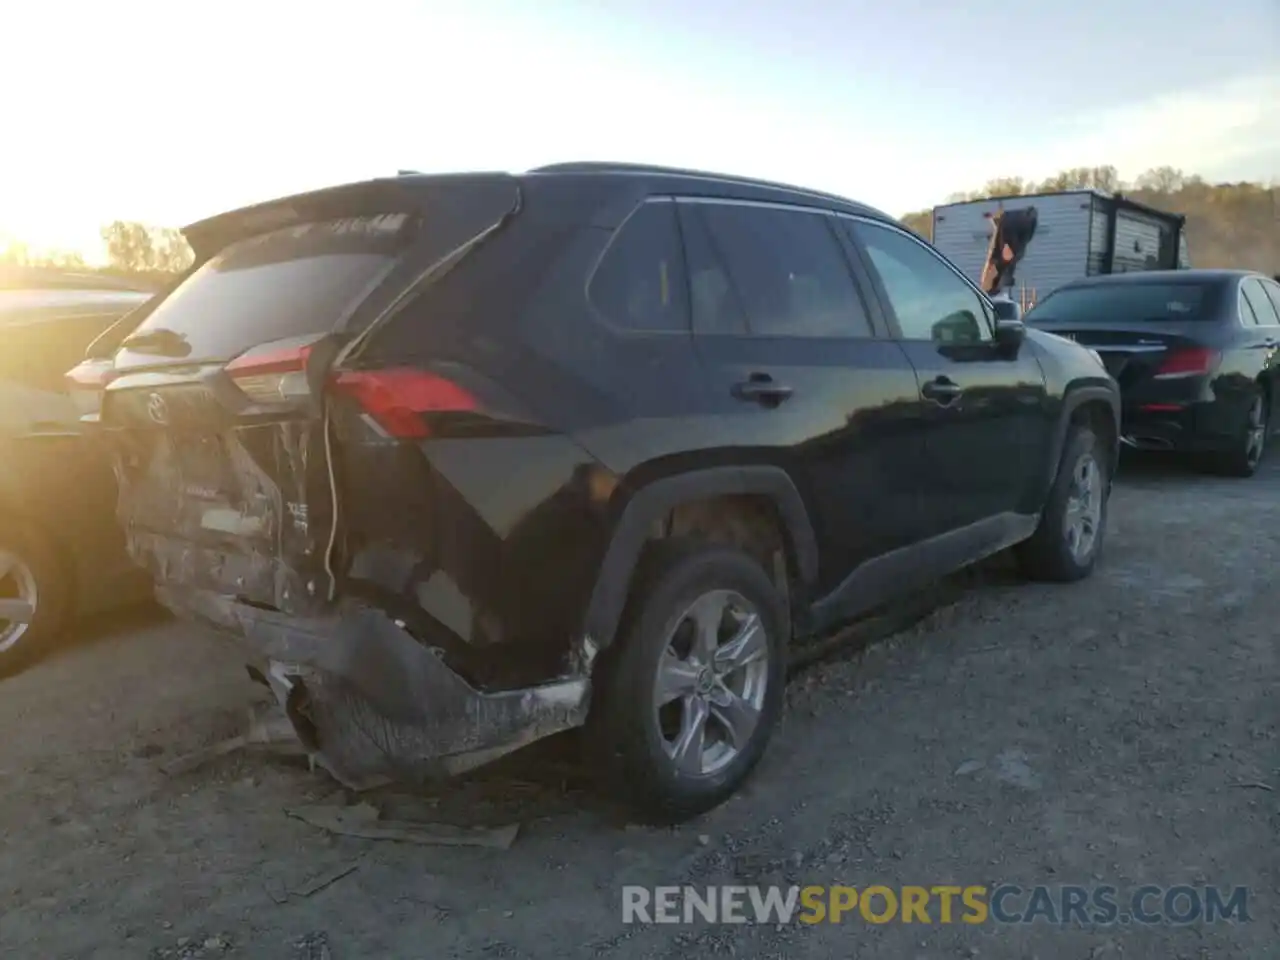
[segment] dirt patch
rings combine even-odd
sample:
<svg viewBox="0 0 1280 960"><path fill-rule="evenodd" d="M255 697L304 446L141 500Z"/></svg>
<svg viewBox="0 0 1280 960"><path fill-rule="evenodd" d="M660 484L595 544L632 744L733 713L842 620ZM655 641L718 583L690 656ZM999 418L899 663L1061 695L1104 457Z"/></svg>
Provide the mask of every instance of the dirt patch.
<svg viewBox="0 0 1280 960"><path fill-rule="evenodd" d="M299 761L242 751L187 774L165 777L160 764L242 731L246 708L257 695L232 650L208 633L164 621L133 623L4 684L0 710L0 825L0 942L11 957L330 957L780 957L1239 958L1268 956L1280 938L1280 857L1280 762L1277 653L1280 465L1248 481L1220 480L1146 462L1128 469L1117 487L1105 564L1092 581L1072 587L1029 586L996 576L966 591L958 602L863 654L826 660L799 673L790 687L788 720L759 774L742 795L698 823L672 830L626 828L592 802L563 742L431 799L442 820L468 824L522 823L511 850L415 846L337 836L286 815L284 810L333 798L334 784ZM907 884L1209 884L1251 887L1251 924L1061 927L1048 924L687 927L622 925L620 885L742 883L867 884Z"/></svg>

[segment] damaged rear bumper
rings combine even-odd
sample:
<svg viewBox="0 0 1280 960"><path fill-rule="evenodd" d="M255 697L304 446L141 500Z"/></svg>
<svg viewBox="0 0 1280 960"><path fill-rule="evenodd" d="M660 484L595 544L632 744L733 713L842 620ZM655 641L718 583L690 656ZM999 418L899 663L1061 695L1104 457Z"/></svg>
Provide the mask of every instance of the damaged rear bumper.
<svg viewBox="0 0 1280 960"><path fill-rule="evenodd" d="M358 607L317 618L301 618L264 610L209 591L186 588L159 587L158 599L178 615L204 622L242 637L290 718L296 733L320 764L344 784L359 789L387 779L420 782L461 773L546 736L579 726L585 721L590 697L590 669L595 650L588 639L579 644L566 675L536 686L493 692L478 691L448 667L436 652L415 640L400 624L375 608Z"/></svg>

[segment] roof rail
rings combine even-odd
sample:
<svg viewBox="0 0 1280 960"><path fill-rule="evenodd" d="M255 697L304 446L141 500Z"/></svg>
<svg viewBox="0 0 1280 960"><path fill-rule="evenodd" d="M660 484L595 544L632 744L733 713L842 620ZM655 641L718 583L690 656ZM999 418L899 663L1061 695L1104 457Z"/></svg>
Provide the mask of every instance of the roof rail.
<svg viewBox="0 0 1280 960"><path fill-rule="evenodd" d="M843 204L855 204L848 198L826 192L781 182L743 176L694 169L670 167L660 165L620 162L598 161L571 161L551 164L532 169L529 173L629 173L687 177L710 179L732 183L784 190L817 198L837 201Z"/></svg>

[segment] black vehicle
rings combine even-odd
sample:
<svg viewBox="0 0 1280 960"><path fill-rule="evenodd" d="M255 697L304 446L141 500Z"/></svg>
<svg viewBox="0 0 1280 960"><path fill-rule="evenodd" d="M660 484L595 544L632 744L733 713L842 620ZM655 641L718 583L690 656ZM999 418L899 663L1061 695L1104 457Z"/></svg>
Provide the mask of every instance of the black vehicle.
<svg viewBox="0 0 1280 960"><path fill-rule="evenodd" d="M1274 426L1280 366L1280 284L1271 278L1242 270L1180 270L1098 277L1066 285L1043 300L1025 319L1032 327L1067 337L1097 350L1120 385L1123 399L1122 442L1134 448L1179 451L1202 456L1214 468L1243 478L1255 474Z"/></svg>
<svg viewBox="0 0 1280 960"><path fill-rule="evenodd" d="M522 174L417 175L349 185L225 214L186 230L201 265L122 342L100 417L119 454L122 516L134 556L153 573L170 608L240 635L317 759L348 784L456 773L559 730L581 726L603 778L650 817L681 819L725 800L758 762L782 709L786 647L986 555L1016 545L1031 575L1069 581L1088 575L1101 547L1119 415L1117 387L1090 351L998 318L990 300L927 245L881 213L837 197L745 179L628 165L566 164Z"/></svg>
<svg viewBox="0 0 1280 960"><path fill-rule="evenodd" d="M39 657L74 614L94 612L147 595L146 576L128 559L123 536L115 518L116 488L110 457L81 434L80 412L63 374L85 354L86 346L129 311L149 299L150 293L125 288L102 278L55 271L8 268L0 272L0 676L14 672Z"/></svg>

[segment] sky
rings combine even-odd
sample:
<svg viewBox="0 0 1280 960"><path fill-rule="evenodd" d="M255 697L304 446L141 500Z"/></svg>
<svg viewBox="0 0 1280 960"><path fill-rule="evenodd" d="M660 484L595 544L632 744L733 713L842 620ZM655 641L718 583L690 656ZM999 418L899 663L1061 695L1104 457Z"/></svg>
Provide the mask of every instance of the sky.
<svg viewBox="0 0 1280 960"><path fill-rule="evenodd" d="M237 206L339 182L412 170L521 169L567 159L641 161L760 176L844 194L899 216L999 176L1044 177L1071 166L1114 164L1125 178L1164 164L1214 180L1280 180L1280 0L1024 0L1001 15L994 0L797 0L753 3L746 0L362 0L358 3L224 0L217 4L84 0L78 5L24 3L7 8L0 43L0 235L97 254L97 226L116 218L176 226Z"/></svg>

